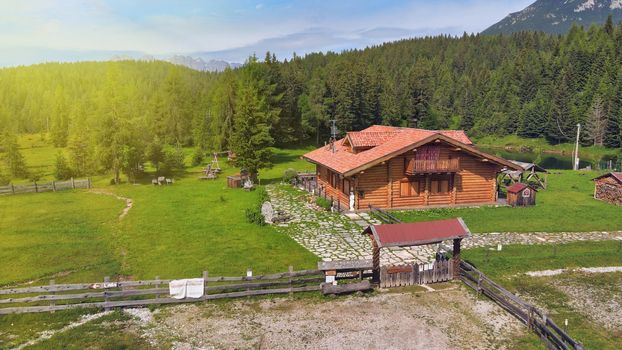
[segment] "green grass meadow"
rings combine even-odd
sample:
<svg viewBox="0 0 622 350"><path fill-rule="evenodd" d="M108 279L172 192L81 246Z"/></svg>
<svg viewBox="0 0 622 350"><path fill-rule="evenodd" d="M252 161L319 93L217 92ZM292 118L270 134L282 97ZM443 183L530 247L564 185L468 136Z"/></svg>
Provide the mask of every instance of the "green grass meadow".
<svg viewBox="0 0 622 350"><path fill-rule="evenodd" d="M567 273L554 277L529 277L523 273L530 271L586 267L622 266L622 241L604 241L602 242L579 242L556 245L534 245L530 246L518 245L505 246L499 251L482 248L467 250L463 253L464 259L471 262L484 273L507 289L527 300L544 308L557 324L563 327L565 319L569 321L568 331L571 336L582 342L586 349L618 349L622 341L622 331L610 331L596 324L586 315L570 306L567 295L556 288L557 281L561 279L570 280L580 284L591 286L595 285L610 289L612 293L618 293L622 285L622 273L580 274ZM532 332L516 340L511 349L546 349L544 345Z"/></svg>
<svg viewBox="0 0 622 350"><path fill-rule="evenodd" d="M288 237L269 226L262 227L246 222L244 210L258 203L259 192L226 188L226 175L237 171L228 166L225 159L219 159L224 172L214 181L199 181L201 167L191 168L175 177L176 183L172 186L152 186L148 175L138 184L107 185L109 178L101 176L94 179L95 189L133 199L133 206L128 215L120 221L118 217L126 203L114 197L82 190L51 193L14 195L0 198L0 247L0 260L6 262L0 265L0 285L8 285L38 279L54 278L57 282L68 281L99 281L105 276L122 276L136 279L156 277L173 278L198 276L206 269L213 275L241 275L250 267L257 273L285 271L291 265L298 269L314 267L317 258ZM303 169L309 165L298 158L306 149L275 151L276 166L261 173L264 182L280 181L283 173L289 167Z"/></svg>
<svg viewBox="0 0 622 350"><path fill-rule="evenodd" d="M223 171L215 181L200 181L201 168L212 161L206 158L202 166L192 167L174 176L175 184L171 186L151 186L152 173L133 183L110 186L110 174L93 177L94 191L81 190L0 197L0 287L25 283L46 284L53 278L57 283L102 281L104 277L135 279L198 277L206 269L211 276L244 274L249 266L257 274L285 271L290 264L296 269L314 268L318 258L272 226L259 226L246 222L244 210L258 204L260 192L226 188L226 176L239 171L228 165L225 157L219 159ZM599 173L561 171L549 174L549 189L537 193L537 206L530 208L477 208L398 212L394 214L406 221L425 221L459 216L464 218L471 230L478 233L512 231L519 232L617 230L622 229L622 208L594 200L592 179ZM546 280L515 278L526 270L588 266L609 266L622 264L619 242L581 242L559 246L506 246L501 253L478 249L465 251L464 256L508 288L519 293L533 293L556 312L555 319L559 324L565 317L583 328L575 335L593 348L609 348L622 339L617 335L605 334L576 311L555 301L560 296L548 288ZM101 348L140 348L146 346L140 340L114 328L126 315L116 313L91 324L65 333L35 347L66 346L78 348L86 341L103 344ZM13 347L35 337L41 330L61 328L88 312L75 310L50 314L0 316L0 349ZM55 155L62 150L52 147L39 135L25 135L20 140L23 154L31 170L41 173L43 181L52 179ZM313 146L274 150L274 168L260 170L261 185L280 182L285 170L312 171L312 165L299 158ZM514 348L539 349L542 343L531 335L517 340ZM118 220L126 202L95 191L131 198L134 204L127 216ZM193 151L187 148L187 164Z"/></svg>
<svg viewBox="0 0 622 350"><path fill-rule="evenodd" d="M546 190L540 190L536 195L536 206L524 208L503 207L499 208L489 207L445 209L436 209L421 211L406 211L392 213L397 217L404 221L410 222L462 217L471 231L477 233L500 232L584 232L589 231L622 230L622 207L609 204L593 199L594 183L590 180L602 173L593 171L556 171L548 175L548 186Z"/></svg>

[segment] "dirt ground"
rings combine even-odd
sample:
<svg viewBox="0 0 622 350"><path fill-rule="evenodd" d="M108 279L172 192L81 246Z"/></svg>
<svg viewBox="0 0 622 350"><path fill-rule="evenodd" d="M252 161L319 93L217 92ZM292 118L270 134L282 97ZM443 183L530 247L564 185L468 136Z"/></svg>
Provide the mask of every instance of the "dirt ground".
<svg viewBox="0 0 622 350"><path fill-rule="evenodd" d="M598 275L597 274L575 273L569 274L558 278L557 288L564 292L568 297L568 302L572 307L598 324L612 331L622 332L622 273L617 272Z"/></svg>
<svg viewBox="0 0 622 350"><path fill-rule="evenodd" d="M160 309L153 314L147 309L133 310L135 326L140 326L142 337L155 347L182 349L313 349L321 348L344 349L504 349L512 338L522 335L526 330L521 324L490 301L477 298L463 287L450 285L451 289L440 292L415 293L411 290L383 292L372 295L340 297L330 300L303 299L299 300L283 298L264 300L245 300L223 303L191 304Z"/></svg>

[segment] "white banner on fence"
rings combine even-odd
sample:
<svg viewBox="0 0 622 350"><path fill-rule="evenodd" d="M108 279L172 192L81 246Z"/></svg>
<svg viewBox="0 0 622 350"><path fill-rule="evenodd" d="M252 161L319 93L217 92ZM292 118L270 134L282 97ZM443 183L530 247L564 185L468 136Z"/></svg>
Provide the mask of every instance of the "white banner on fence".
<svg viewBox="0 0 622 350"><path fill-rule="evenodd" d="M196 278L194 279L190 279L174 280L169 283L169 292L171 297L176 299L195 298L201 298L204 293L204 278Z"/></svg>

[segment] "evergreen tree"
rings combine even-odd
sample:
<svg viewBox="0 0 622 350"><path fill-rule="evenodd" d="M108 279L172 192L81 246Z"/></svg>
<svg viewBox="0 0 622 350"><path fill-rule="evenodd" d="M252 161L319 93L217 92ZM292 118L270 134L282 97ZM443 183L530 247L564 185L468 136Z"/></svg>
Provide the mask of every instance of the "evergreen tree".
<svg viewBox="0 0 622 350"><path fill-rule="evenodd" d="M157 134L152 141L148 144L146 152L146 159L151 162L151 163L156 170L156 173L159 173L161 163L164 161L164 151L162 143Z"/></svg>
<svg viewBox="0 0 622 350"><path fill-rule="evenodd" d="M59 151L56 156L54 175L57 180L64 180L68 179L72 177L72 171L63 153Z"/></svg>
<svg viewBox="0 0 622 350"><path fill-rule="evenodd" d="M248 62L242 73L237 91L236 110L234 121L234 131L232 135L232 149L236 156L235 165L247 171L252 179L256 180L260 168L272 167L271 158L272 152L270 148L274 142L270 132L272 121L280 111L269 104L267 96L261 94L262 90L268 93L265 81L257 80L255 73L257 62L251 58Z"/></svg>
<svg viewBox="0 0 622 350"><path fill-rule="evenodd" d="M24 178L28 177L29 173L23 156L20 151L16 136L13 133L5 132L3 136L4 141L2 146L4 153L3 160L7 167L9 175L15 178Z"/></svg>
<svg viewBox="0 0 622 350"><path fill-rule="evenodd" d="M425 62L420 62L412 69L410 77L410 86L413 112L410 118L410 127L430 128L434 128L435 122L429 110L429 101L430 97L429 84L431 77Z"/></svg>
<svg viewBox="0 0 622 350"><path fill-rule="evenodd" d="M562 73L562 80L556 88L554 94L553 102L550 116L547 127L547 139L556 143L567 142L573 139L573 133L576 122L573 120L570 103L570 95L567 77L566 74Z"/></svg>
<svg viewBox="0 0 622 350"><path fill-rule="evenodd" d="M602 101L600 97L596 97L593 103L586 121L585 128L585 132L587 139L591 141L595 146L602 146L604 143L605 134L608 120L604 106Z"/></svg>

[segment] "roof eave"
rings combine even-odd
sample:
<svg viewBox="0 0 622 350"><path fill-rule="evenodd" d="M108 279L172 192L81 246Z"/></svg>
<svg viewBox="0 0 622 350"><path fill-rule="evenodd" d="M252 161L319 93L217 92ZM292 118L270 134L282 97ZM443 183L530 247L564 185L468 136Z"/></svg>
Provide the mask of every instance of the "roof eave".
<svg viewBox="0 0 622 350"><path fill-rule="evenodd" d="M442 140L448 143L461 148L469 153L475 154L481 157L493 161L493 162L515 170L523 170L523 168L507 160L481 151L470 145L461 142L439 133L437 133L426 138L376 159L356 168L343 173L344 176L351 176L372 167L407 151L436 140Z"/></svg>

